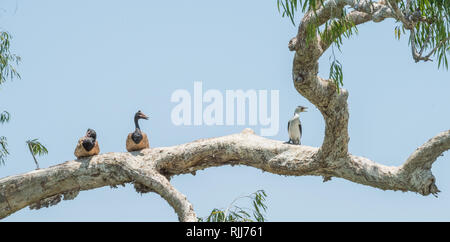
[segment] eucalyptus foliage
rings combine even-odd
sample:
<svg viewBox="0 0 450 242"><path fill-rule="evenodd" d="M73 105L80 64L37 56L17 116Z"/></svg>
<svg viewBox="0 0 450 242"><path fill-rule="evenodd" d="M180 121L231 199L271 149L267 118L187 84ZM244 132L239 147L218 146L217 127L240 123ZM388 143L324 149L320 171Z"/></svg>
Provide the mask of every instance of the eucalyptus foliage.
<svg viewBox="0 0 450 242"><path fill-rule="evenodd" d="M0 32L0 85L8 79L20 78L20 74L17 71L15 67L21 60L20 56L15 55L10 52L10 43L11 35L7 32Z"/></svg>
<svg viewBox="0 0 450 242"><path fill-rule="evenodd" d="M413 45L422 52L430 52L431 56L438 56L438 68L442 65L448 70L448 62L447 55L450 51L450 0L417 0L412 2L410 5L409 12L416 13L416 17L421 19L414 27L415 32L414 41L409 44ZM400 0L400 7L402 10L406 8L405 3ZM411 13L411 17L415 17L415 15Z"/></svg>
<svg viewBox="0 0 450 242"><path fill-rule="evenodd" d="M409 30L410 34L409 44L418 51L413 56L416 62L422 61L432 61L431 57L437 58L437 64L439 69L442 65L448 70L448 62L447 55L450 51L450 0L385 0L387 6L394 10L398 9L404 17L404 19L397 19L398 26L394 27L395 38L400 39L402 34ZM321 40L336 46L340 50L343 38L348 38L358 33L356 26L345 16L355 10L344 5L340 15L328 20L321 26L313 21L306 28L306 43L320 35ZM277 0L278 11L282 14L283 17L288 17L295 26L294 16L299 8L304 13L311 11L314 13L331 0ZM333 58L330 69L330 79L334 80L337 87L342 86L343 75L342 66L336 59L333 52ZM416 24L413 26L405 26L412 20ZM354 1L358 4L363 1Z"/></svg>
<svg viewBox="0 0 450 242"><path fill-rule="evenodd" d="M0 112L0 123L4 123L9 121L10 120L10 116L9 112L5 111L4 110L1 114Z"/></svg>
<svg viewBox="0 0 450 242"><path fill-rule="evenodd" d="M38 141L38 139L33 139L31 140L27 140L26 143L28 146L30 152L37 166L37 169L39 169L39 166L36 157L37 155L41 156L49 153L45 146Z"/></svg>
<svg viewBox="0 0 450 242"><path fill-rule="evenodd" d="M3 136L0 136L0 164L4 164L5 162L5 158L9 153L7 147L7 138ZM2 123L2 124L9 121L10 117L10 114L6 111L2 111L4 112L0 113L0 123Z"/></svg>
<svg viewBox="0 0 450 242"><path fill-rule="evenodd" d="M264 190L259 190L249 195L236 198L225 210L218 209L216 208L211 211L210 215L204 218L197 218L201 222L262 222L266 221L265 214L267 207L265 203L267 195ZM248 208L240 207L234 204L239 200L244 198L251 199L252 209Z"/></svg>
<svg viewBox="0 0 450 242"><path fill-rule="evenodd" d="M21 78L14 66L20 62L20 57L10 52L10 41L11 37L9 33L0 31L0 85L4 83L8 79ZM2 166L5 162L6 157L9 153L7 146L7 138L1 135L0 140L0 163ZM4 124L10 120L10 115L7 111L3 111L0 115L0 124Z"/></svg>
<svg viewBox="0 0 450 242"><path fill-rule="evenodd" d="M312 9L312 10L316 10L319 6L317 6L317 2L320 2L322 5L324 0L318 0L320 1L314 0L277 0L277 3L278 11L281 12L280 6L282 9L282 16L285 17L289 17L293 25L294 24L295 26L294 16L295 18L295 12L297 11L298 7L301 7L302 12L305 12Z"/></svg>
<svg viewBox="0 0 450 242"><path fill-rule="evenodd" d="M8 79L12 80L15 78L20 78L20 74L16 71L15 65L18 65L21 60L20 57L10 52L10 45L11 35L7 32L0 32L0 85L4 83ZM29 149L38 168L39 168L35 155L39 155L39 156L49 153L45 146L40 143L36 138L32 140L27 140L26 143ZM0 164L4 164L6 157L9 153L7 146L7 138L1 135L0 140ZM8 122L10 119L10 115L8 111L3 111L0 115L0 123L2 124Z"/></svg>

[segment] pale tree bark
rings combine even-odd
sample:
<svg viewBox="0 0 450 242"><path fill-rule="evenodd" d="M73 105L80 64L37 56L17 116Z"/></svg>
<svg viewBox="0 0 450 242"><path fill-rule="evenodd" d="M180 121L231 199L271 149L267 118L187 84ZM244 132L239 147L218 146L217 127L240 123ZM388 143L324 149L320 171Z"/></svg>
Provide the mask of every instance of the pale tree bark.
<svg viewBox="0 0 450 242"><path fill-rule="evenodd" d="M362 157L350 154L348 150L349 135L348 130L349 114L347 100L349 93L344 89L337 90L333 81L318 77L318 60L333 43L321 40L319 36L306 43L306 31L309 24L314 23L322 24L338 15L345 5L354 9L346 16L357 25L371 21L380 22L387 18L393 18L400 21L406 26L410 26L415 21L422 21L412 19L387 2L383 1L377 2L349 0L331 0L326 2L314 13L308 10L300 23L297 36L290 41L288 46L291 51L295 51L292 75L295 89L321 111L325 121L325 136L321 147L298 146L257 136L252 130L246 129L240 133L227 136L200 140L176 146L145 149L140 152L124 153L108 153L82 159L70 161L51 167L0 179L0 219L28 206L33 209L55 205L62 200L74 199L80 191L106 186L115 186L133 182L137 193L156 192L173 207L180 221L196 221L197 218L192 205L187 198L173 187L169 181L172 176L196 172L211 167L229 165L245 165L278 175L301 176L309 175L323 176L325 182L333 177L343 178L353 182L385 190L411 191L425 196L431 194L436 195L439 191L435 184L435 178L431 171L432 164L444 152L450 149L450 130L441 132L416 149L401 166L386 166ZM417 59L417 51L413 50L413 57Z"/></svg>

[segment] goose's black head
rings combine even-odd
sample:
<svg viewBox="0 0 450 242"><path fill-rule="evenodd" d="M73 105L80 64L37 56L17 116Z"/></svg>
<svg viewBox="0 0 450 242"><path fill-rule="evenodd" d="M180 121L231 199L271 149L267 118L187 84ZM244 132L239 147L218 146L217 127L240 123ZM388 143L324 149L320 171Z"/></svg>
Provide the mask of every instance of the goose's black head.
<svg viewBox="0 0 450 242"><path fill-rule="evenodd" d="M148 116L147 116L139 110L136 114L135 113L134 119L136 130L140 130L140 128L138 122L139 119L144 119L148 120Z"/></svg>
<svg viewBox="0 0 450 242"><path fill-rule="evenodd" d="M146 116L143 112L139 110L135 115L134 119L136 120L140 119L144 119L148 120L148 116Z"/></svg>
<svg viewBox="0 0 450 242"><path fill-rule="evenodd" d="M96 139L96 134L95 130L89 128L86 133L86 137L93 138L95 141Z"/></svg>

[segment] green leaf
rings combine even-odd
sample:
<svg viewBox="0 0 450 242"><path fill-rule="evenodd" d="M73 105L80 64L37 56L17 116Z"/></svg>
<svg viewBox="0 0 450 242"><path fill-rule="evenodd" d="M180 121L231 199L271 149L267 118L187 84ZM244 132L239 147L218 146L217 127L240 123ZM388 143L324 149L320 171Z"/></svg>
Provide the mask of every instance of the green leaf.
<svg viewBox="0 0 450 242"><path fill-rule="evenodd" d="M5 111L3 111L0 115L0 123L2 123L9 122L10 118L10 116L9 112Z"/></svg>
<svg viewBox="0 0 450 242"><path fill-rule="evenodd" d="M38 141L38 139L35 139L31 140L27 140L26 142L30 148L30 150L34 156L37 155L41 156L47 154L48 154L48 152L47 148Z"/></svg>
<svg viewBox="0 0 450 242"><path fill-rule="evenodd" d="M205 221L208 222L251 222L255 221L262 222L266 221L264 213L260 210L266 211L267 207L264 203L267 196L264 190L259 190L247 196L240 197L234 200L227 209L223 210L215 208L211 211L210 215L205 218L199 218L198 221L201 222ZM253 218L247 210L250 209L240 207L233 204L238 200L243 198L247 198L251 200L253 208L252 212Z"/></svg>
<svg viewBox="0 0 450 242"><path fill-rule="evenodd" d="M448 47L450 44L450 1L446 0L417 0L412 2L410 10L413 12L420 9L421 17L426 19L426 21L419 21L415 26L415 39L414 43L408 43L415 46L419 50L423 49L422 53L426 56L430 53L430 58L438 58L437 64L439 69L442 66L448 69L447 56L450 53Z"/></svg>
<svg viewBox="0 0 450 242"><path fill-rule="evenodd" d="M340 87L343 86L343 76L342 65L339 61L334 58L334 59L331 64L330 68L329 79L332 79L334 82L338 93L340 93Z"/></svg>
<svg viewBox="0 0 450 242"><path fill-rule="evenodd" d="M319 6L316 6L316 0L277 0L277 7L278 11L282 13L282 17L288 16L291 21L294 26L295 26L295 20L294 22L295 13L300 5L302 9L302 13L308 10L313 10L313 11L317 10ZM323 5L323 0L321 0L321 5Z"/></svg>
<svg viewBox="0 0 450 242"><path fill-rule="evenodd" d="M0 32L0 85L8 79L20 78L19 74L14 67L14 65L17 65L21 60L20 56L15 55L10 52L10 41L11 37L9 33L7 32Z"/></svg>
<svg viewBox="0 0 450 242"><path fill-rule="evenodd" d="M358 29L354 22L348 18L344 10L342 14L339 19L331 19L325 22L323 31L319 32L320 37L323 42L327 44L335 44L338 49L341 50L341 46L343 42L342 36L346 38L350 38L354 34L358 34Z"/></svg>

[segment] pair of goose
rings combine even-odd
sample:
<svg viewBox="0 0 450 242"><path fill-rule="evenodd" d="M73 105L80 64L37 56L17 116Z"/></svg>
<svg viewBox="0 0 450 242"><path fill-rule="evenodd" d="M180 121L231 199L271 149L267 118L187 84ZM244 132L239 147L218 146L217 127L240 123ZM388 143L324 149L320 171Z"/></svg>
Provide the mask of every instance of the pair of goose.
<svg viewBox="0 0 450 242"><path fill-rule="evenodd" d="M126 142L126 148L128 152L141 150L149 147L149 144L147 134L141 131L138 121L140 119L144 119L148 120L148 116L147 116L139 110L134 116L135 130L134 132L128 134ZM75 156L78 158L91 156L99 154L100 150L98 144L96 132L92 129L88 129L84 137L80 138L74 152Z"/></svg>

